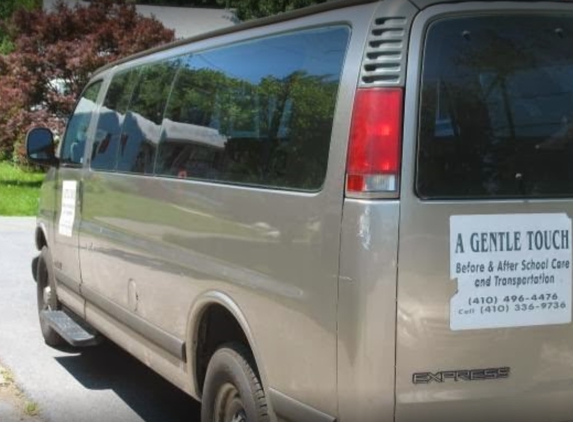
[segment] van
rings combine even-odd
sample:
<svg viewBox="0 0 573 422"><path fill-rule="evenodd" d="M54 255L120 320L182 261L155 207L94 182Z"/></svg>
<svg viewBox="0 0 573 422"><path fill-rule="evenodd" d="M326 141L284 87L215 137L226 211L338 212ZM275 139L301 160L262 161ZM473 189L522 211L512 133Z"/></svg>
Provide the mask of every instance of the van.
<svg viewBox="0 0 573 422"><path fill-rule="evenodd" d="M105 336L202 403L202 422L354 422L487 421L554 422L573 421L572 245L573 185L573 3L566 1L528 1L358 0L334 1L177 42L116 62L96 72L82 93L56 154L51 132L40 128L30 132L26 144L31 161L50 166L43 186L35 240L40 253L34 264L41 327L46 344L88 346Z"/></svg>

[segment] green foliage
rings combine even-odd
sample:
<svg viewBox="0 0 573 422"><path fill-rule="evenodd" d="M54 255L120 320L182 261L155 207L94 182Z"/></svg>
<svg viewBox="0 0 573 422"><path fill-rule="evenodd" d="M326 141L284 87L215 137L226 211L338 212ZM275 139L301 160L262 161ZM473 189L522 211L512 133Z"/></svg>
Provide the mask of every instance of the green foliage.
<svg viewBox="0 0 573 422"><path fill-rule="evenodd" d="M42 0L2 0L0 3L0 20L9 19L15 11L22 8L28 10L38 9L42 7Z"/></svg>
<svg viewBox="0 0 573 422"><path fill-rule="evenodd" d="M327 0L217 0L219 4L229 8L234 9L237 16L242 21L270 16L324 2Z"/></svg>
<svg viewBox="0 0 573 422"><path fill-rule="evenodd" d="M9 54L14 51L15 45L13 41L11 41L9 37L2 35L0 35L0 55L5 55Z"/></svg>
<svg viewBox="0 0 573 422"><path fill-rule="evenodd" d="M0 55L5 55L14 51L15 46L14 41L7 32L5 26L6 20L7 22L18 9L31 10L40 9L42 6L42 0L2 0L0 3Z"/></svg>
<svg viewBox="0 0 573 422"><path fill-rule="evenodd" d="M266 77L257 84L226 74L218 70L185 68L179 73L178 85L172 93L166 116L172 120L182 122L188 119L194 124L209 126L209 122L217 121L217 131L227 138L225 155L229 158L220 175L221 179L238 181L242 183L258 184L263 176L266 184L284 186L285 157L289 157L289 163L292 173L288 180L294 187L311 189L324 176L329 142L317 142L316 133L330 133L338 82L328 80L328 76L315 76L299 71L280 79L272 76ZM204 150L204 154L214 157L222 152L214 147L209 151ZM272 158L263 159L264 154ZM307 157L318 157L314 161Z"/></svg>
<svg viewBox="0 0 573 422"><path fill-rule="evenodd" d="M325 2L327 0L229 0L230 6L236 10L237 17L241 20L246 20L274 15L312 5ZM222 2L225 0L219 0Z"/></svg>
<svg viewBox="0 0 573 422"><path fill-rule="evenodd" d="M147 66L143 68L138 90L131 101L132 107L132 111L138 113L157 124L161 124L161 120L166 101L169 95L172 81L179 66L180 60L176 59L168 62Z"/></svg>
<svg viewBox="0 0 573 422"><path fill-rule="evenodd" d="M128 2L132 3L150 5L164 6L179 7L183 7L188 6L194 7L189 3L193 3L188 0L128 0ZM209 3L215 3L215 0L209 0Z"/></svg>
<svg viewBox="0 0 573 422"><path fill-rule="evenodd" d="M0 215L8 216L25 215L34 216L37 212L39 191L44 175L43 173L28 171L22 169L14 166L6 162L0 162Z"/></svg>
<svg viewBox="0 0 573 422"><path fill-rule="evenodd" d="M269 16L324 2L328 0L131 0L131 2L139 4L145 4L169 6L188 6L195 7L199 6L210 7L222 7L235 10L237 16L241 21Z"/></svg>

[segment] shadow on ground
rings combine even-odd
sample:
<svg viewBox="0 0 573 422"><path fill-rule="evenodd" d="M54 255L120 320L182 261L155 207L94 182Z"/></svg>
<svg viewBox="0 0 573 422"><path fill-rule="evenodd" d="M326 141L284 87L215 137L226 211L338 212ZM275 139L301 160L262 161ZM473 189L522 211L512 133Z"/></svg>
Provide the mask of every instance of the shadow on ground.
<svg viewBox="0 0 573 422"><path fill-rule="evenodd" d="M146 422L200 422L200 404L168 382L121 349L109 342L105 342L101 345L91 348L81 349L80 353L56 358L58 362L86 388L92 390L112 390L135 412Z"/></svg>

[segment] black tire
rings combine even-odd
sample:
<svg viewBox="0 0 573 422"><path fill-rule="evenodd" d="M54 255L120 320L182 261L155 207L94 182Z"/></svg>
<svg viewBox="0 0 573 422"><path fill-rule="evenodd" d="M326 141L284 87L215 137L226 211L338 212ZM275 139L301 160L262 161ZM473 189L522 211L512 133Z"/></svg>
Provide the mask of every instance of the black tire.
<svg viewBox="0 0 573 422"><path fill-rule="evenodd" d="M201 422L270 422L266 397L258 376L254 368L252 356L246 347L233 343L220 347L213 355L208 365L204 387L201 411Z"/></svg>
<svg viewBox="0 0 573 422"><path fill-rule="evenodd" d="M52 259L51 254L47 246L43 246L37 262L36 274L37 286L37 303L39 316L42 311L49 310L57 310L61 309L61 305L57 298L55 284ZM39 318L42 335L46 344L53 347L57 347L66 344L65 340L54 330L40 318Z"/></svg>

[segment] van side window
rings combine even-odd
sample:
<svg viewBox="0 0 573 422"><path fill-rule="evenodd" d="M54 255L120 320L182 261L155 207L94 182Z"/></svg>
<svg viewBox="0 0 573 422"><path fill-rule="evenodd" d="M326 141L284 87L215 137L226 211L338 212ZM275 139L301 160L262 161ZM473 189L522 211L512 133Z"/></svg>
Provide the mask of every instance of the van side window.
<svg viewBox="0 0 573 422"><path fill-rule="evenodd" d="M560 35L573 33L572 21L569 17L524 15L483 16L438 20L430 26L426 39L422 79L416 191L421 198L524 198L573 196L573 63L570 52L571 37Z"/></svg>
<svg viewBox="0 0 573 422"><path fill-rule="evenodd" d="M102 82L98 81L87 87L80 98L77 104L73 114L67 126L62 146L60 152L60 159L63 164L81 164L83 160L87 137L87 132L96 108L97 97L101 88Z"/></svg>
<svg viewBox="0 0 573 422"><path fill-rule="evenodd" d="M100 107L99 116L95 138L92 148L91 168L103 170L115 170L116 168L121 134L121 129L132 95L133 91L139 75L139 70L136 69L114 75L107 92L102 107Z"/></svg>
<svg viewBox="0 0 573 422"><path fill-rule="evenodd" d="M350 31L345 27L328 27L269 37L192 55L186 61L178 74L166 111L159 151L156 172L168 176L260 186L304 190L319 190L325 178L337 92Z"/></svg>
<svg viewBox="0 0 573 422"><path fill-rule="evenodd" d="M122 171L148 174L153 172L156 148L160 138L161 124L166 103L170 93L175 74L179 66L179 60L174 60L146 66L142 69L140 78L134 92L122 126L118 156L117 170Z"/></svg>

